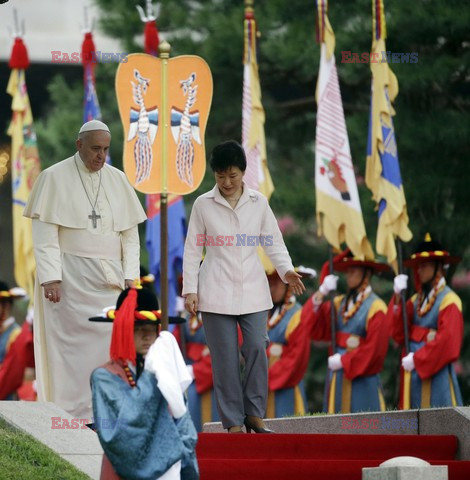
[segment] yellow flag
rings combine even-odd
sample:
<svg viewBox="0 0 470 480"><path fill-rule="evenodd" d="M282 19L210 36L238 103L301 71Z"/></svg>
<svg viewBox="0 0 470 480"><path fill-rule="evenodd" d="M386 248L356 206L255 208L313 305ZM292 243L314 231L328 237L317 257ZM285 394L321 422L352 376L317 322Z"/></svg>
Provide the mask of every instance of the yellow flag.
<svg viewBox="0 0 470 480"><path fill-rule="evenodd" d="M265 114L261 99L261 92L256 51L256 43L257 27L252 6L247 6L245 10L244 29L244 69L242 115L242 145L245 151L247 162L247 166L244 179L249 188L260 191L269 200L274 190L274 186L272 181L267 162L265 135L264 127L265 121ZM258 247L258 253L266 272L270 273L274 271L274 267L262 248Z"/></svg>
<svg viewBox="0 0 470 480"><path fill-rule="evenodd" d="M343 241L359 259L375 258L366 234L351 155L334 55L335 40L333 31L327 17L327 1L318 0L318 11L321 48L320 66L316 91L317 109L316 141L315 146L315 174L316 208L319 235L323 234L330 245L340 250Z"/></svg>
<svg viewBox="0 0 470 480"><path fill-rule="evenodd" d="M392 118L395 113L392 107L392 103L398 94L398 83L396 77L390 68L382 52L386 52L385 39L385 20L382 0L378 3L373 0L373 39L370 60L370 66L372 74L371 105L367 152L366 174L365 179L367 185L378 208L378 224L376 244L377 253L385 255L389 264L397 271L396 259L397 255L395 241L396 236L405 242L411 240L412 234L408 227L408 217L405 197L399 165L397 147Z"/></svg>
<svg viewBox="0 0 470 480"><path fill-rule="evenodd" d="M245 9L244 32L244 70L242 116L242 142L247 158L247 167L244 179L249 187L259 191L269 199L274 189L267 162L265 135L264 127L265 115L261 100L261 91L256 52L256 38L257 28L252 6Z"/></svg>
<svg viewBox="0 0 470 480"><path fill-rule="evenodd" d="M11 138L12 205L13 215L14 274L17 284L26 290L30 298L33 298L35 271L36 267L33 250L31 220L23 217L22 213L30 192L40 170L40 164L31 109L26 87L24 69L13 69L11 73L6 92L12 96L12 119L8 131Z"/></svg>

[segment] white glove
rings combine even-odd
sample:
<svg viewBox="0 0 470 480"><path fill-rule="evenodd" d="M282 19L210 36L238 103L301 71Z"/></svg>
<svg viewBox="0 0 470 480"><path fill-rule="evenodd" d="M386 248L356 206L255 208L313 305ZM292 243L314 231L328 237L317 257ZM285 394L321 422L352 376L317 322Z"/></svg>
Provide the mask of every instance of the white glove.
<svg viewBox="0 0 470 480"><path fill-rule="evenodd" d="M343 368L342 362L341 359L341 354L337 353L333 355L328 357L328 367L330 370L335 371Z"/></svg>
<svg viewBox="0 0 470 480"><path fill-rule="evenodd" d="M410 372L415 369L414 357L414 353L410 352L409 354L402 358L401 362L402 364L403 369Z"/></svg>
<svg viewBox="0 0 470 480"><path fill-rule="evenodd" d="M408 276L404 274L400 274L394 277L394 285L393 287L395 294L399 295L402 291L407 289L408 283Z"/></svg>
<svg viewBox="0 0 470 480"><path fill-rule="evenodd" d="M175 308L176 312L180 313L181 312L185 312L184 302L184 298L180 296L176 296Z"/></svg>
<svg viewBox="0 0 470 480"><path fill-rule="evenodd" d="M194 380L195 377L194 372L193 365L188 365L187 363L186 367L189 374L192 379Z"/></svg>
<svg viewBox="0 0 470 480"><path fill-rule="evenodd" d="M314 268L305 267L302 265L296 268L297 273L301 274L311 279L316 278L317 275L316 270L312 269Z"/></svg>
<svg viewBox="0 0 470 480"><path fill-rule="evenodd" d="M319 291L322 295L327 296L331 291L335 291L337 288L338 276L331 274L326 276L321 285L319 289Z"/></svg>

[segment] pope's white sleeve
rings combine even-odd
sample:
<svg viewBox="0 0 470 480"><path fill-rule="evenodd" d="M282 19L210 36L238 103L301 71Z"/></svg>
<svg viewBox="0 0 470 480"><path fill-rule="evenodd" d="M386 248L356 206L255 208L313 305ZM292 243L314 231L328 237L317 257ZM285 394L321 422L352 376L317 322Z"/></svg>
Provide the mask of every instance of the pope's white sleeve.
<svg viewBox="0 0 470 480"><path fill-rule="evenodd" d="M129 229L121 232L122 254L122 261L124 277L126 279L134 280L140 278L140 245L138 229L137 225Z"/></svg>
<svg viewBox="0 0 470 480"><path fill-rule="evenodd" d="M276 269L281 279L285 282L285 274L290 270L294 270L293 264L286 247L276 219L267 201L265 207L266 208L261 229L261 235L264 244L263 248Z"/></svg>
<svg viewBox="0 0 470 480"><path fill-rule="evenodd" d="M38 219L32 219L32 226L33 242L37 273L40 284L53 281L62 281L62 267L61 254L58 236L59 225L43 222Z"/></svg>
<svg viewBox="0 0 470 480"><path fill-rule="evenodd" d="M193 205L192 211L190 217L187 235L184 248L183 263L183 285L182 296L191 293L198 293L198 276L200 263L202 259L202 255L206 230L205 225L200 210L200 205L197 199Z"/></svg>

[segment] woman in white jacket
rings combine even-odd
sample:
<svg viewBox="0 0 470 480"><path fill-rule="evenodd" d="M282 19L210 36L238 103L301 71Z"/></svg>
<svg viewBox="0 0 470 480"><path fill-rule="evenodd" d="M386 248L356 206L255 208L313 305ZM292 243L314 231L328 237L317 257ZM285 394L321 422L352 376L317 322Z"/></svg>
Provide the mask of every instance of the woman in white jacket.
<svg viewBox="0 0 470 480"><path fill-rule="evenodd" d="M197 198L191 212L183 260L183 293L186 308L193 316L200 310L212 361L214 386L218 410L224 427L231 433L242 432L242 425L246 426L248 432L271 433L264 425L268 387L268 367L266 353L268 338L266 330L268 311L273 307L268 282L257 250L260 245L269 257L283 281L289 284L296 295L301 294L305 289L300 275L295 272L276 220L266 198L259 192L249 189L243 180L246 168L246 160L243 148L236 141L227 141L215 147L211 154L210 165L215 175L216 184L213 189ZM238 327L242 338L243 376L240 371ZM201 265L204 247L206 254Z"/></svg>

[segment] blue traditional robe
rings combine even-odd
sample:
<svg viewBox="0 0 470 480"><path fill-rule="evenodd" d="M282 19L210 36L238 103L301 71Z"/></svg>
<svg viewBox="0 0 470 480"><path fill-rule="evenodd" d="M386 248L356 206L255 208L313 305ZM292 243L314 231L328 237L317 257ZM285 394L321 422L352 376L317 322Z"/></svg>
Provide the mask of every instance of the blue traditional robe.
<svg viewBox="0 0 470 480"><path fill-rule="evenodd" d="M336 353L340 353L343 368L333 372L328 370L325 388L324 405L324 411L331 413L344 413L366 411L385 411L385 406L379 374L382 369L388 347L389 335L389 326L386 315L387 309L385 303L372 290L349 319L344 316L346 296L335 296L334 303L337 314L336 333ZM317 340L331 340L331 302L324 302L315 310L313 302L309 300L303 307L302 316L312 320L312 339Z"/></svg>
<svg viewBox="0 0 470 480"><path fill-rule="evenodd" d="M423 315L419 315L418 295L414 295L407 303L407 308L410 351L415 353L414 358L415 368L411 373L410 408L422 408L456 406L463 405L462 397L453 363L459 358L463 337L463 327L462 304L460 298L442 281L443 287L436 297L431 309ZM404 343L403 325L401 305L394 307L393 298L388 309L393 321L393 338L399 343ZM404 408L404 386L403 369L401 369L400 408Z"/></svg>
<svg viewBox="0 0 470 480"><path fill-rule="evenodd" d="M385 405L379 373L359 375L352 378L347 378L344 368L334 372L328 371L329 379L329 399L325 394L324 411L330 411L334 393L334 411L343 413L367 411L385 411ZM375 293L371 292L353 316L349 320L344 321L342 313L346 297L342 297L338 312L337 329L340 340L342 334L358 336L359 344L356 348L361 349L367 338L369 323L373 316L379 314L385 335L378 335L387 338L388 343L388 330L385 317L386 307L384 303ZM383 342L372 342L378 350L374 356L380 358L379 363L375 357L371 363L376 371L377 362L382 368L387 348L379 347ZM343 356L352 350L338 340L336 352Z"/></svg>
<svg viewBox="0 0 470 480"><path fill-rule="evenodd" d="M123 368L118 363L110 362L92 373L91 379L94 420L99 439L105 453L101 478L109 480L109 461L115 472L117 478L132 480L155 480L165 473L172 465L181 459L181 480L197 480L199 476L195 452L197 434L188 412L176 421L170 414L167 403L159 390L155 376L145 369L140 376L134 389L130 386Z"/></svg>

